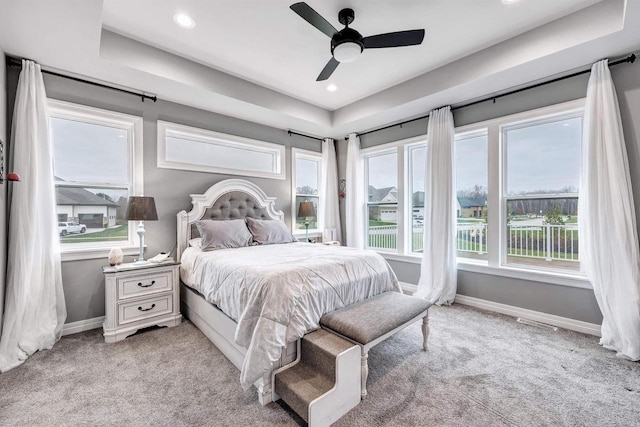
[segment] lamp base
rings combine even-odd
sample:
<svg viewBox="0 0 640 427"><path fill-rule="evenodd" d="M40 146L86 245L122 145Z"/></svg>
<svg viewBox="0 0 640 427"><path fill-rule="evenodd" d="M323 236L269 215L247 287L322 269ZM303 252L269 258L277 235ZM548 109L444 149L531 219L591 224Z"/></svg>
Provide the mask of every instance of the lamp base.
<svg viewBox="0 0 640 427"><path fill-rule="evenodd" d="M133 262L133 265L142 265L149 264L150 262L150 261L142 259L143 260L140 260Z"/></svg>

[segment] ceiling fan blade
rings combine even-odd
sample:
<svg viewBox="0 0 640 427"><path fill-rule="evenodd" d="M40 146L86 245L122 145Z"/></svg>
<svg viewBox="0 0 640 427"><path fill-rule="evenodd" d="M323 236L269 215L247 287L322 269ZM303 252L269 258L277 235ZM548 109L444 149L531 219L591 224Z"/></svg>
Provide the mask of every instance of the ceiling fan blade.
<svg viewBox="0 0 640 427"><path fill-rule="evenodd" d="M333 57L332 57L323 69L316 80L317 81L323 81L328 79L332 74L335 70L339 64L339 62Z"/></svg>
<svg viewBox="0 0 640 427"><path fill-rule="evenodd" d="M389 33L381 34L362 38L362 43L364 44L364 48L380 48L397 47L417 45L421 44L425 36L425 32L424 28L419 30L412 30Z"/></svg>
<svg viewBox="0 0 640 427"><path fill-rule="evenodd" d="M334 34L338 32L330 23L307 4L303 2L299 2L294 4L289 7L301 17L308 22L313 26L331 38Z"/></svg>

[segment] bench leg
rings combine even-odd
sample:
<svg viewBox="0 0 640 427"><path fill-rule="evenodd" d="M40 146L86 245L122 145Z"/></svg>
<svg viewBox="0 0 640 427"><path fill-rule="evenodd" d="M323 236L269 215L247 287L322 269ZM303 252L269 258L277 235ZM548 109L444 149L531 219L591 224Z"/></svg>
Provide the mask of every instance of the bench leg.
<svg viewBox="0 0 640 427"><path fill-rule="evenodd" d="M423 341L423 350L427 352L428 346L429 326L429 316L427 311L427 313L423 319L422 327Z"/></svg>
<svg viewBox="0 0 640 427"><path fill-rule="evenodd" d="M367 391L366 387L368 375L369 370L368 369L368 352L364 352L361 356L361 398L363 401L366 397Z"/></svg>

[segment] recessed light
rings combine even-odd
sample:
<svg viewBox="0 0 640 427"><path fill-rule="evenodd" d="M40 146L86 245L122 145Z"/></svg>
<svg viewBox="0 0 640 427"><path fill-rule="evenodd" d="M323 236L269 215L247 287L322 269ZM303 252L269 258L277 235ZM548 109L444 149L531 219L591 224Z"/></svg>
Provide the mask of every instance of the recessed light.
<svg viewBox="0 0 640 427"><path fill-rule="evenodd" d="M179 14L174 15L173 19L176 24L184 28L190 29L195 27L195 22L191 17L187 15L182 13L177 13Z"/></svg>
<svg viewBox="0 0 640 427"><path fill-rule="evenodd" d="M326 89L327 90L331 92L335 92L338 88L336 85L332 84L331 84L327 86Z"/></svg>
<svg viewBox="0 0 640 427"><path fill-rule="evenodd" d="M521 0L502 0L502 3L506 5L508 5L516 3L520 1Z"/></svg>

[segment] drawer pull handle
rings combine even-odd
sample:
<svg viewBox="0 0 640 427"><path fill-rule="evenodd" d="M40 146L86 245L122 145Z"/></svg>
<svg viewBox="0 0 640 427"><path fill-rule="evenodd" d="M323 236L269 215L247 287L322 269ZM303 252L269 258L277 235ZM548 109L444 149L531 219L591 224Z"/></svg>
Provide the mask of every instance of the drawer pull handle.
<svg viewBox="0 0 640 427"><path fill-rule="evenodd" d="M138 308L139 311L149 311L153 309L157 305L153 304L152 303L151 307L144 309L140 306Z"/></svg>
<svg viewBox="0 0 640 427"><path fill-rule="evenodd" d="M153 286L155 284L155 280L153 280L150 284L146 285L143 285L142 282L140 282L137 284L139 287L143 287L144 288Z"/></svg>

